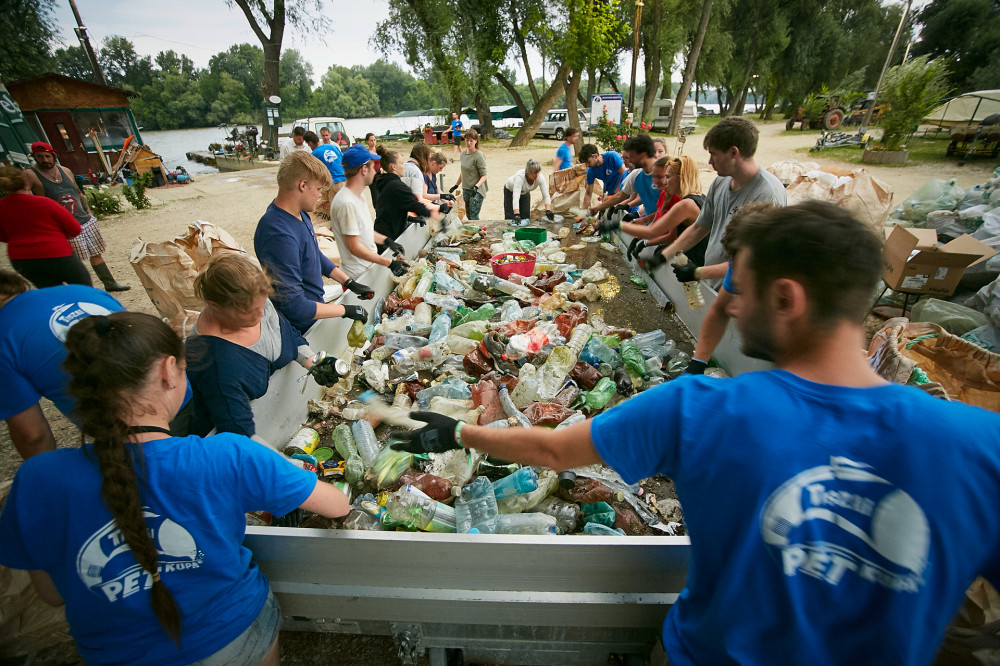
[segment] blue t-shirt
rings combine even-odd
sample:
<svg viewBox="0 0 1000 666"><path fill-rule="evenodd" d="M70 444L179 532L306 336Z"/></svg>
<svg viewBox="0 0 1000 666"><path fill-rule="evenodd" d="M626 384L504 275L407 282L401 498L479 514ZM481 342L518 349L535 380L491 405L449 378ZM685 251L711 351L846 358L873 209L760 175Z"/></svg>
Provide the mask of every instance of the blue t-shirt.
<svg viewBox="0 0 1000 666"><path fill-rule="evenodd" d="M314 322L317 304L324 302L324 289L323 276L328 276L336 266L332 261L320 252L316 235L307 213L301 212L301 219L295 217L272 202L258 223L254 237L254 247L258 259L265 268L271 272L275 292L273 300L275 307L303 334Z"/></svg>
<svg viewBox="0 0 1000 666"><path fill-rule="evenodd" d="M727 270L722 283L721 287L731 294L737 294L733 283L732 271L733 273L732 262L733 261L729 261L727 266Z"/></svg>
<svg viewBox="0 0 1000 666"><path fill-rule="evenodd" d="M461 139L462 135L463 125L462 121L453 119L450 123L450 126L452 133L453 138Z"/></svg>
<svg viewBox="0 0 1000 666"><path fill-rule="evenodd" d="M343 154L339 147L335 144L322 144L312 151L312 155L322 161L328 169L334 183L345 181L346 179L342 163Z"/></svg>
<svg viewBox="0 0 1000 666"><path fill-rule="evenodd" d="M611 194L617 191L621 184L623 177L620 171L624 165L620 155L614 151L608 151L602 154L603 159L603 163L596 167L591 167L587 168L586 183L591 186L597 179L601 180L604 186L604 193Z"/></svg>
<svg viewBox="0 0 1000 666"><path fill-rule="evenodd" d="M559 147L557 150L556 161L557 165L556 169L559 170L570 168L572 165L572 159L573 155L572 150L569 145L564 142Z"/></svg>
<svg viewBox="0 0 1000 666"><path fill-rule="evenodd" d="M316 475L290 464L273 450L236 434L222 434L204 439L195 436L156 440L142 445L145 482L139 484L147 525L157 544L160 577L180 607L182 651L166 635L153 612L150 598L151 577L138 565L101 498L101 477L92 445L43 453L26 460L18 471L0 520L0 563L14 569L46 571L66 603L66 616L80 652L88 664L186 664L209 656L237 638L257 617L266 599L269 585L243 545L246 511L263 510L283 516L302 504L315 488Z"/></svg>
<svg viewBox="0 0 1000 666"><path fill-rule="evenodd" d="M692 545L686 586L665 619L663 639L671 664L834 664L861 663L927 664L975 575L1000 582L1000 415L985 410L934 398L919 389L892 384L864 389L817 384L780 369L721 379L687 376L649 390L592 419L591 434L598 454L630 483L660 473L674 480Z"/></svg>
<svg viewBox="0 0 1000 666"><path fill-rule="evenodd" d="M652 181L652 177L650 173L646 173L643 169L639 168L639 172L633 181L636 192L640 197L644 210L645 215L653 214L657 211L657 206L660 190L654 189Z"/></svg>
<svg viewBox="0 0 1000 666"><path fill-rule="evenodd" d="M14 297L0 309L0 376L4 385L0 395L0 420L19 414L38 402L41 396L51 400L64 415L70 418L75 404L67 391L69 377L62 366L67 354L64 342L69 329L85 317L97 314L105 315L125 309L118 301L104 291L81 285L63 285L24 292Z"/></svg>

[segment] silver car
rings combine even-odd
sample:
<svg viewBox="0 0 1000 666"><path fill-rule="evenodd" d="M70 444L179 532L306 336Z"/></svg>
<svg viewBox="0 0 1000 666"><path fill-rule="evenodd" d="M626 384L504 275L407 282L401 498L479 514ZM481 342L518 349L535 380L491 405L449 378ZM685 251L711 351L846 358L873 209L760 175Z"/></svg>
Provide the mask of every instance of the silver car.
<svg viewBox="0 0 1000 666"><path fill-rule="evenodd" d="M570 126L568 121L569 113L567 109L552 109L548 113L535 134L543 136L552 136L558 140L563 139L565 132ZM586 115L582 111L578 111L579 117L579 125L582 132L587 132L589 127Z"/></svg>

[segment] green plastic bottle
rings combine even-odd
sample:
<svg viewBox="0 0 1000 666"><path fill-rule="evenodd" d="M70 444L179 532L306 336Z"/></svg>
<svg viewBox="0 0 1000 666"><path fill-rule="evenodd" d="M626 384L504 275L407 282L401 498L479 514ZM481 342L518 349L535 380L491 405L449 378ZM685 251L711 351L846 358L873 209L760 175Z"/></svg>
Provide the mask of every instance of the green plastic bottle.
<svg viewBox="0 0 1000 666"><path fill-rule="evenodd" d="M644 376L646 371L644 358L642 353L634 343L629 340L622 342L619 348L621 356L626 367L639 376Z"/></svg>
<svg viewBox="0 0 1000 666"><path fill-rule="evenodd" d="M494 316L496 309L492 303L486 303L463 319L463 323L474 321L489 321Z"/></svg>
<svg viewBox="0 0 1000 666"><path fill-rule="evenodd" d="M613 380L607 377L603 377L587 395L584 405L591 412L602 409L616 392L616 386Z"/></svg>
<svg viewBox="0 0 1000 666"><path fill-rule="evenodd" d="M364 323L355 319L347 335L347 339L349 346L357 349L363 346L366 342L365 327Z"/></svg>
<svg viewBox="0 0 1000 666"><path fill-rule="evenodd" d="M336 427L333 433L333 442L336 449L345 461L345 480L352 485L356 485L364 481L364 465L353 439L350 427L346 424L341 424Z"/></svg>

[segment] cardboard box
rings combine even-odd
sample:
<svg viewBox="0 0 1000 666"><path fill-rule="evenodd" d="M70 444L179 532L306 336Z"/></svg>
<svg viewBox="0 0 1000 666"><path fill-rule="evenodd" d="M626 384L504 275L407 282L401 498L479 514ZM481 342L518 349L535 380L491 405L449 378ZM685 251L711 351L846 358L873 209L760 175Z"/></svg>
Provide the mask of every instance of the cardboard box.
<svg viewBox="0 0 1000 666"><path fill-rule="evenodd" d="M884 247L882 277L886 284L894 290L917 294L929 294L937 296L949 296L954 292L966 268L998 254L995 250L966 234L942 246L938 246L936 230L932 229L923 229L895 226L885 228L886 241Z"/></svg>

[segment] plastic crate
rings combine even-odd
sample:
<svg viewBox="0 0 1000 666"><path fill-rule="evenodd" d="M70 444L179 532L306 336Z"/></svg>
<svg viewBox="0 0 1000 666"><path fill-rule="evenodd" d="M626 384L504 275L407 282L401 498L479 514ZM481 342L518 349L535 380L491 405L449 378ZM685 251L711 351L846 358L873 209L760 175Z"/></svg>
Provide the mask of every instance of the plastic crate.
<svg viewBox="0 0 1000 666"><path fill-rule="evenodd" d="M517 228L515 232L515 240L529 240L533 242L537 245L546 242L547 238L547 230L542 228L528 227Z"/></svg>

